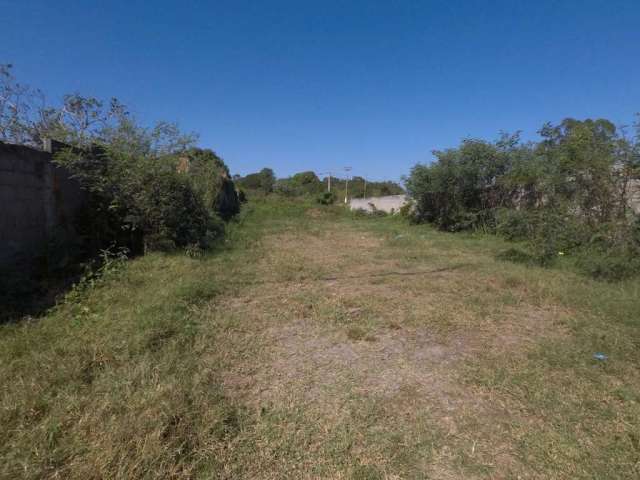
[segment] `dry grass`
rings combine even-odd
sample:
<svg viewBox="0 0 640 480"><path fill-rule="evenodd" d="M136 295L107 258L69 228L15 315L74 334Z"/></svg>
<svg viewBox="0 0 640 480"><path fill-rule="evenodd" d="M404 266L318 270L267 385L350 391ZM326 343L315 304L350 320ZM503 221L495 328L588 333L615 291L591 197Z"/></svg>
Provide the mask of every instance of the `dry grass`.
<svg viewBox="0 0 640 480"><path fill-rule="evenodd" d="M472 454L479 462L507 472L523 471L513 452L515 446L503 440L512 414L483 391L463 381L460 374L462 366L482 353L497 351L519 358L542 339L567 335L560 321L563 312L539 308L521 301L516 305L492 304L490 314L468 298L491 291L498 296L503 288L494 281L465 268L428 270L431 264L424 262L403 265L396 249L381 237L346 224L320 232L299 232L273 235L263 241L268 252L256 269L264 283L241 294L247 301L235 297L219 304L219 308L243 319L253 327L227 338L226 351L244 353L231 360L223 378L225 392L254 409L288 406L321 415L323 424L336 426L345 420L340 414L354 402L377 402L388 410L376 422L377 429L393 431L403 424L402 436L416 437L427 424L431 435L446 438L459 449L468 440ZM446 472L454 468L445 443L411 473ZM465 423L478 417L486 420L476 425L475 436L490 439L491 450L482 452L488 445L465 435ZM288 269L300 264L307 266L299 271L312 274L291 280ZM393 472L394 467L383 456L375 463L382 472ZM244 354L246 343L252 342L252 356ZM363 452L375 446L362 444Z"/></svg>
<svg viewBox="0 0 640 480"><path fill-rule="evenodd" d="M64 305L40 321L5 328L0 344L0 376L7 388L2 400L2 421L10 428L0 451L5 461L0 471L6 478L343 478L366 479L433 478L631 478L638 475L640 459L638 341L637 325L631 321L638 307L637 284L606 285L583 281L569 272L554 272L497 262L494 257L500 246L496 239L445 235L390 219L354 220L336 210L266 203L257 206L231 235L233 247L198 261L179 256L152 256L133 262L126 270L76 302ZM590 355L604 349L613 359L600 365Z"/></svg>

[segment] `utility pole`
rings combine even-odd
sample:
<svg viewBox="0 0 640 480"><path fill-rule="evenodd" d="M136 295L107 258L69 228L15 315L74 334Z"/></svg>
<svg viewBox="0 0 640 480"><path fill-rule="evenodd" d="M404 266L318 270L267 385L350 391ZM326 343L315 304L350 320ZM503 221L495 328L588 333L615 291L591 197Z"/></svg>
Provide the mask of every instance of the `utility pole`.
<svg viewBox="0 0 640 480"><path fill-rule="evenodd" d="M328 192L331 192L331 180L332 172L320 172L319 175L328 175Z"/></svg>
<svg viewBox="0 0 640 480"><path fill-rule="evenodd" d="M364 188L363 199L367 198L366 197L366 190L367 182L365 177L364 179Z"/></svg>
<svg viewBox="0 0 640 480"><path fill-rule="evenodd" d="M345 198L344 203L347 204L348 202L348 189L349 173L352 169L352 167L348 166L349 167L344 167L344 171L347 173L345 185Z"/></svg>

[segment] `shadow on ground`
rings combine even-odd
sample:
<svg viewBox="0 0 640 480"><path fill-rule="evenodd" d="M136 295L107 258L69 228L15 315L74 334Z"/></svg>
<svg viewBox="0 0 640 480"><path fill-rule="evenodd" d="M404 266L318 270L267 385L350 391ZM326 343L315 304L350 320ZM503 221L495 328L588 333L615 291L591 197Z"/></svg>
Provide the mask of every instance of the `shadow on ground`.
<svg viewBox="0 0 640 480"><path fill-rule="evenodd" d="M3 270L0 274L0 324L16 322L31 317L36 317L42 315L55 304L57 299L61 297L73 284L80 277L77 272L60 275L44 275L33 268L24 270Z"/></svg>

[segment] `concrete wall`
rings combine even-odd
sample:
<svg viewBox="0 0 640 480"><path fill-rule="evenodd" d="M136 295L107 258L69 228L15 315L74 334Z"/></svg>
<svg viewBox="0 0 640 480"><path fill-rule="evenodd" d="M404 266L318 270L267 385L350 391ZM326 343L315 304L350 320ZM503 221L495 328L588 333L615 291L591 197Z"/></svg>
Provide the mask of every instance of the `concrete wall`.
<svg viewBox="0 0 640 480"><path fill-rule="evenodd" d="M375 209L391 213L392 208L396 214L402 206L410 200L406 195L395 195L393 196L372 197L361 199L351 199L349 203L351 211L360 209L371 212ZM629 187L629 206L635 213L640 215L640 180L631 180Z"/></svg>
<svg viewBox="0 0 640 480"><path fill-rule="evenodd" d="M640 180L631 180L629 187L629 206L635 213L640 215Z"/></svg>
<svg viewBox="0 0 640 480"><path fill-rule="evenodd" d="M74 224L78 210L86 202L86 194L80 188L77 182L71 179L66 171L52 163L53 154L60 145L47 142L43 150L0 142L0 266L5 267L28 262L41 253L48 240L53 237L64 240L71 240L75 234Z"/></svg>
<svg viewBox="0 0 640 480"><path fill-rule="evenodd" d="M394 195L390 196L372 197L361 199L352 198L349 203L351 210L363 210L371 212L375 209L389 213L397 213L402 206L408 202L408 197L405 195Z"/></svg>

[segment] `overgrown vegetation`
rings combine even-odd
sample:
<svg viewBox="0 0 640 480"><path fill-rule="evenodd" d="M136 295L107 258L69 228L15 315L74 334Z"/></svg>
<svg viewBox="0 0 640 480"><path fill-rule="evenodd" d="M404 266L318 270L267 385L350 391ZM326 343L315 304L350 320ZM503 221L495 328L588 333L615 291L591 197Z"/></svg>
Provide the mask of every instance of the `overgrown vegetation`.
<svg viewBox="0 0 640 480"><path fill-rule="evenodd" d="M436 160L432 165L416 165L407 180L408 190L417 202L415 217L449 231L478 230L498 233L512 240L526 240L528 250L518 256L543 265L553 264L559 255L572 255L582 270L596 277L616 279L639 273L640 240L638 236L638 216L640 205L632 203L632 195L640 190L640 127L636 124L634 137L628 137L610 122L602 119L580 121L566 118L559 126L547 124L539 131L542 139L539 143L521 143L518 135L504 135L495 143L478 140L466 140L457 148L434 152Z"/></svg>
<svg viewBox="0 0 640 480"><path fill-rule="evenodd" d="M234 177L234 180L239 187L248 190L255 192L259 192L266 195L273 192L276 181L275 175L272 169L268 168L263 168L260 172L249 174L244 177L238 176Z"/></svg>
<svg viewBox="0 0 640 480"><path fill-rule="evenodd" d="M394 195L400 195L406 193L398 183L390 181L369 181L360 176L355 176L349 179L348 186L348 197L354 198L372 197ZM340 192L337 197L344 197L347 187L345 179L332 177L331 182L331 188L336 192ZM324 178L322 184L326 187L328 182L328 178Z"/></svg>
<svg viewBox="0 0 640 480"><path fill-rule="evenodd" d="M317 175L311 171L304 171L296 174L290 177L277 180L274 187L274 191L285 197L313 197L323 191L323 187L321 182Z"/></svg>
<svg viewBox="0 0 640 480"><path fill-rule="evenodd" d="M326 191L320 194L317 198L318 203L322 204L323 205L330 205L334 204L336 200L336 196L335 193Z"/></svg>
<svg viewBox="0 0 640 480"><path fill-rule="evenodd" d="M273 170L264 167L260 172L249 174L244 177L233 178L240 187L250 192L249 194L262 196L273 193L290 198L312 198L329 191L329 176L321 180L314 172L310 171L301 172L286 178L276 179ZM370 197L403 194L404 190L397 183L389 181L370 182L362 177L356 176L348 180L331 176L331 192L337 198L342 198L346 195L350 198Z"/></svg>
<svg viewBox="0 0 640 480"><path fill-rule="evenodd" d="M114 245L127 247L135 253L147 249L167 249L192 245L207 248L221 237L224 229L222 220L227 220L239 212L239 200L226 165L213 151L195 148L196 135L183 133L175 124L160 122L152 127L141 126L116 98L106 102L77 94L66 95L59 106L47 105L41 92L17 83L11 73L11 66L4 65L0 67L0 141L40 147L45 137L63 143L54 160L69 171L89 193L89 203L78 225L80 233L89 240L85 245L93 253Z"/></svg>

